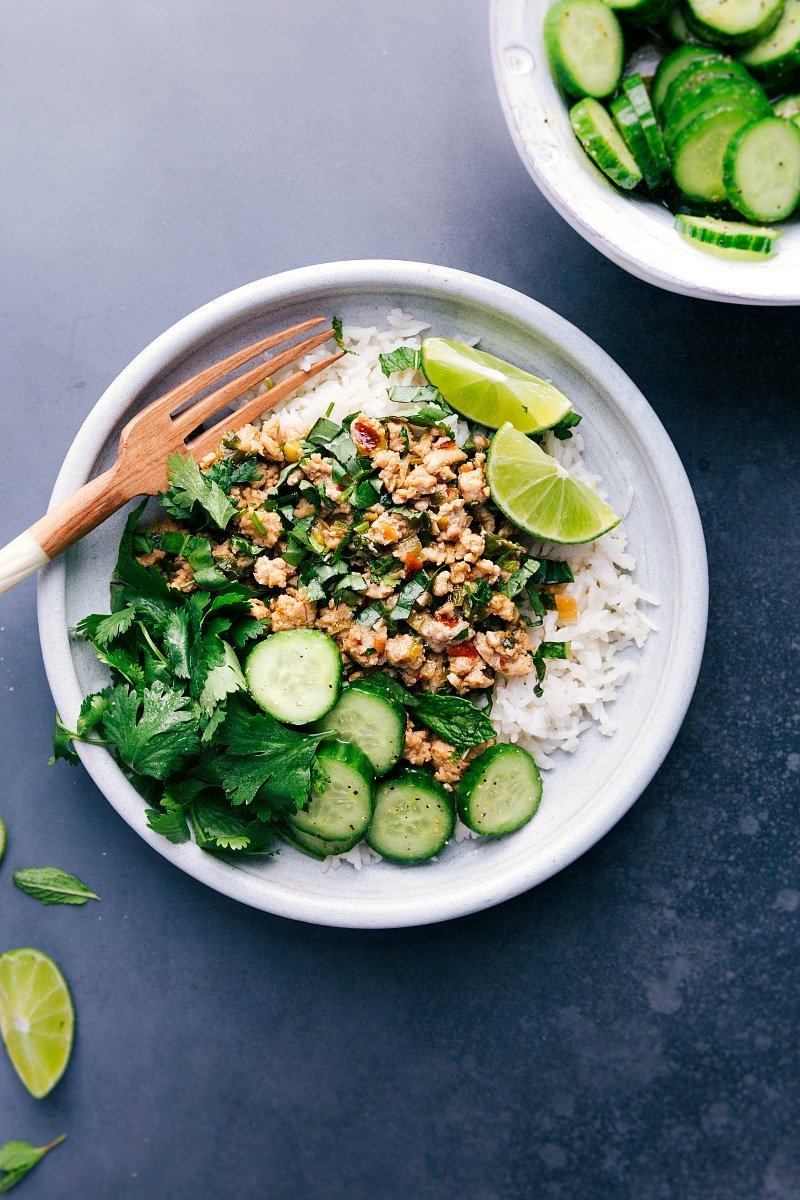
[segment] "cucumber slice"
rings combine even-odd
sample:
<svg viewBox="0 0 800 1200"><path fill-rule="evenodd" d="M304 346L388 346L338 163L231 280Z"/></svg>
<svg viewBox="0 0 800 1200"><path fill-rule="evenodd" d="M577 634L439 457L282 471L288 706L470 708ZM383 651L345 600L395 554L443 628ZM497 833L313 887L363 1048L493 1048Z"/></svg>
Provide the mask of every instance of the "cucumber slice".
<svg viewBox="0 0 800 1200"><path fill-rule="evenodd" d="M595 99L583 99L573 106L569 114L570 122L577 137L586 152L603 172L622 189L629 190L637 186L642 181L642 171L628 149L607 111Z"/></svg>
<svg viewBox="0 0 800 1200"><path fill-rule="evenodd" d="M707 90L715 86L722 88L737 84L758 86L742 65L728 56L720 54L716 58L709 60L702 60L686 67L673 78L669 85L661 103L660 116L662 122L668 122L676 110L683 110L691 104L693 94L700 90Z"/></svg>
<svg viewBox="0 0 800 1200"><path fill-rule="evenodd" d="M676 4L667 15L665 22L665 30L669 38L678 45L701 44L704 40L689 27L684 10L681 4Z"/></svg>
<svg viewBox="0 0 800 1200"><path fill-rule="evenodd" d="M341 853L361 840L369 825L373 811L372 796L374 772L368 759L357 747L346 743L333 742L321 744L315 759L311 796L306 805L288 818L290 830L336 843L339 848L330 853Z"/></svg>
<svg viewBox="0 0 800 1200"><path fill-rule="evenodd" d="M610 95L615 91L621 75L624 49L622 31L616 16L602 0L560 0L547 11L544 24L545 45L553 74L560 86L570 95L578 97L590 96L600 98Z"/></svg>
<svg viewBox="0 0 800 1200"><path fill-rule="evenodd" d="M675 218L675 227L682 236L704 251L729 260L754 262L764 261L777 253L781 231L764 227L753 226L742 223L722 220L712 217L700 217L687 214L678 214Z"/></svg>
<svg viewBox="0 0 800 1200"><path fill-rule="evenodd" d="M374 814L366 838L369 845L384 857L392 861L410 863L425 861L437 854L451 837L455 826L455 812L453 799L429 771L421 768L412 768L390 776L380 783L376 791Z"/></svg>
<svg viewBox="0 0 800 1200"><path fill-rule="evenodd" d="M462 821L472 830L486 836L500 836L517 830L530 821L538 809L542 793L542 780L537 766L531 755L516 745L500 744L488 748L473 761L462 779L457 796L458 811Z"/></svg>
<svg viewBox="0 0 800 1200"><path fill-rule="evenodd" d="M791 121L796 124L800 124L800 94L796 95L788 95L773 104L773 110L776 116L786 120Z"/></svg>
<svg viewBox="0 0 800 1200"><path fill-rule="evenodd" d="M656 114L660 116L663 104L670 86L675 79L690 67L697 65L721 60L723 56L719 52L702 45L681 45L663 59L655 74L652 87L652 103ZM676 9L672 12L680 11Z"/></svg>
<svg viewBox="0 0 800 1200"><path fill-rule="evenodd" d="M725 45L750 45L767 36L776 26L783 10L784 0L687 0L687 19L690 26L713 42Z"/></svg>
<svg viewBox="0 0 800 1200"><path fill-rule="evenodd" d="M774 30L739 55L740 61L759 78L772 85L776 85L794 78L800 71L800 0L786 0L784 10Z"/></svg>
<svg viewBox="0 0 800 1200"><path fill-rule="evenodd" d="M675 105L663 125L666 148L671 151L684 129L701 115L725 109L739 108L750 112L753 119L771 114L771 109L763 89L753 81L729 80L725 83L710 82L691 93L686 94L682 102Z"/></svg>
<svg viewBox="0 0 800 1200"><path fill-rule="evenodd" d="M650 190L657 190L664 180L650 151L650 146L641 121L626 94L622 93L610 102L610 109L615 122L629 150L640 168L646 184Z"/></svg>
<svg viewBox="0 0 800 1200"><path fill-rule="evenodd" d="M753 119L753 111L739 104L733 107L724 107L700 114L683 129L671 149L673 176L678 187L689 199L707 203L719 203L727 198L723 177L723 160L728 144L733 136Z"/></svg>
<svg viewBox="0 0 800 1200"><path fill-rule="evenodd" d="M726 191L731 204L748 219L761 222L778 221L788 217L800 203L800 129L790 122L771 116L751 123L738 131L731 139L724 157L724 179Z"/></svg>
<svg viewBox="0 0 800 1200"><path fill-rule="evenodd" d="M632 106L639 120L648 146L650 161L650 173L655 182L651 182L647 171L643 172L648 185L654 190L665 183L669 175L669 164L662 135L657 122L648 91L640 74L632 73L623 78L622 83L623 92Z"/></svg>
<svg viewBox="0 0 800 1200"><path fill-rule="evenodd" d="M398 761L403 751L406 721L403 709L385 696L370 689L368 681L347 686L336 705L316 726L317 731L331 731L339 740L357 746L368 759L377 775L383 775Z"/></svg>
<svg viewBox="0 0 800 1200"><path fill-rule="evenodd" d="M245 674L250 692L256 702L276 719L292 725L306 724L319 719L334 706L340 694L342 666L340 653L332 639L317 629L293 629L272 634L256 645L246 660Z"/></svg>
<svg viewBox="0 0 800 1200"><path fill-rule="evenodd" d="M352 838L341 840L328 840L288 825L280 831L280 835L283 840L296 849L320 861L330 856L344 853L353 848Z"/></svg>
<svg viewBox="0 0 800 1200"><path fill-rule="evenodd" d="M609 7L628 23L635 26L654 24L663 19L673 6L675 0L605 0Z"/></svg>

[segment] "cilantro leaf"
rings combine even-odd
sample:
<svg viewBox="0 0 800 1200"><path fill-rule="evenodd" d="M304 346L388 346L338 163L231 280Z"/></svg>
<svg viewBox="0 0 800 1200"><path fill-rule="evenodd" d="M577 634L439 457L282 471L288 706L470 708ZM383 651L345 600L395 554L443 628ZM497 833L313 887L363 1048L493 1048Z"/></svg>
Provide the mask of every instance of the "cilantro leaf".
<svg viewBox="0 0 800 1200"><path fill-rule="evenodd" d="M86 696L81 703L75 732L68 730L56 711L52 743L54 753L47 764L51 766L60 758L73 765L78 765L78 757L71 743L75 740L89 740L86 736L101 720L107 708L109 688Z"/></svg>
<svg viewBox="0 0 800 1200"><path fill-rule="evenodd" d="M421 354L420 350L402 346L387 354L378 355L382 373L388 377L395 372L410 369L419 369L421 360Z"/></svg>
<svg viewBox="0 0 800 1200"><path fill-rule="evenodd" d="M233 457L222 458L207 468L203 473L206 479L217 485L228 495L233 486L252 482L260 474L260 466L257 457L249 456L237 462Z"/></svg>
<svg viewBox="0 0 800 1200"><path fill-rule="evenodd" d="M177 452L170 455L167 460L170 488L160 496L161 505L172 515L179 519L187 519L197 503L220 529L224 529L237 510L231 503L220 486L203 474L191 456L184 457Z"/></svg>
<svg viewBox="0 0 800 1200"><path fill-rule="evenodd" d="M120 544L115 571L115 578L135 592L138 604L141 606L146 598L155 609L163 614L171 604L168 587L162 573L155 568L143 566L135 557L133 544L138 522L147 504L146 500L131 511L126 522Z"/></svg>
<svg viewBox="0 0 800 1200"><path fill-rule="evenodd" d="M237 691L246 689L246 682L234 650L229 643L220 639L223 650L222 659L207 671L199 701L201 712L209 717L218 703L226 698L226 696Z"/></svg>
<svg viewBox="0 0 800 1200"><path fill-rule="evenodd" d="M216 804L199 799L192 804L190 811L191 819L197 845L203 849L238 851L249 849L255 841L262 847L266 839L271 839L271 835L261 822L245 819Z"/></svg>
<svg viewBox="0 0 800 1200"><path fill-rule="evenodd" d="M8 1192L32 1169L36 1166L47 1153L65 1140L67 1134L62 1134L47 1145L36 1147L29 1143L21 1141L9 1141L0 1147L0 1169L3 1173L0 1183L0 1193Z"/></svg>
<svg viewBox="0 0 800 1200"><path fill-rule="evenodd" d="M190 840L190 835L188 825L184 811L180 805L165 799L162 803L163 807L159 810L150 808L146 810L146 816L149 827L154 831L164 836L174 844L180 844Z"/></svg>
<svg viewBox="0 0 800 1200"><path fill-rule="evenodd" d="M192 712L186 710L191 703L186 696L173 690L157 680L140 695L120 683L109 693L108 706L101 723L104 736L115 744L118 754L133 771L159 779L164 778L179 767L183 759L197 751L198 737Z"/></svg>
<svg viewBox="0 0 800 1200"><path fill-rule="evenodd" d="M259 803L276 812L294 811L306 802L311 788L311 768L316 748L326 734L302 734L283 726L267 713L251 714L239 703L233 702L219 736L228 751L213 762L213 771L232 805L252 804L257 798Z"/></svg>
<svg viewBox="0 0 800 1200"><path fill-rule="evenodd" d="M131 626L137 615L136 606L128 606L105 616L98 614L91 614L80 620L75 627L75 632L85 637L96 645L104 646L126 632Z"/></svg>
<svg viewBox="0 0 800 1200"><path fill-rule="evenodd" d="M569 440L572 436L572 429L580 423L582 419L581 415L573 411L568 411L558 423L549 430L557 439L562 441Z"/></svg>

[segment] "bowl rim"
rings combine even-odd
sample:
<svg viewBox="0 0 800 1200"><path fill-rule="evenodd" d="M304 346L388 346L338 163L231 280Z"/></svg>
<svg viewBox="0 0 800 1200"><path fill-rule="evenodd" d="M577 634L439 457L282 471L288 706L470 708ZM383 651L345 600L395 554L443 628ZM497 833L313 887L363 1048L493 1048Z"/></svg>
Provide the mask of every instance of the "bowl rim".
<svg viewBox="0 0 800 1200"><path fill-rule="evenodd" d="M646 750L627 754L624 784L591 814L578 833L565 831L556 838L549 858L532 869L509 872L501 881L490 879L464 896L455 888L404 898L401 906L376 896L369 907L338 897L320 899L313 892L267 881L200 851L192 842L175 846L149 829L141 818L142 799L104 748L77 744L78 756L107 800L143 840L188 874L223 894L273 914L317 924L355 928L390 928L427 924L477 912L528 890L573 862L610 830L640 796L666 757L685 716L699 671L705 639L708 593L707 564L702 526L694 497L679 456L655 412L621 368L580 330L535 300L501 284L459 270L403 260L352 260L303 267L269 276L229 291L185 316L152 341L116 377L87 416L68 451L49 502L51 508L87 480L113 426L152 380L223 330L243 322L266 306L292 302L325 287L418 290L491 307L577 349L576 355L592 354L613 392L625 395L625 415L635 423L638 437L656 458L682 513L681 546L692 588L686 589L669 647L670 679L680 683L667 704L662 686L648 721ZM44 665L57 708L68 721L76 716L83 694L71 652L66 607L67 564L63 555L39 572L38 619ZM129 819L132 803L138 804L139 821Z"/></svg>
<svg viewBox="0 0 800 1200"><path fill-rule="evenodd" d="M503 30L523 24L521 9L529 17L529 0L490 0L489 11L491 54L495 84L506 124L523 165L544 197L580 236L615 264L641 280L678 294L725 303L770 306L800 306L800 270L784 269L779 256L762 264L738 263L713 258L701 250L686 246L679 240L662 255L662 265L647 262L620 239L615 223L607 219L606 207L597 204L601 187L617 199L617 193L596 171L597 179L591 179L582 161L579 169L566 161L553 140L551 118L545 114L545 103L541 104L543 122L535 135L526 136L522 118L512 95L514 73L505 60L503 51L521 50L530 55L534 65L525 75L546 71L552 94L558 97L564 116L567 107L553 85L543 46L539 63L531 47L533 39L510 46ZM730 275L730 282L708 285L703 275L720 268ZM680 275L670 268L670 250L683 264ZM547 170L543 164L551 163L555 151L563 169L558 171ZM775 292L775 273L766 273L775 266L780 272L781 291ZM693 257L683 257L683 249L692 250Z"/></svg>

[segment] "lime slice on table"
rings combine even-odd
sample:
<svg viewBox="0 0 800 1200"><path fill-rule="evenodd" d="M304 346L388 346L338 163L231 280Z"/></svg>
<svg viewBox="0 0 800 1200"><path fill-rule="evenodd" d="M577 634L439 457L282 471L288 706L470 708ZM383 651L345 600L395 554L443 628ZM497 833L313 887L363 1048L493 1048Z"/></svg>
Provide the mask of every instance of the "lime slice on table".
<svg viewBox="0 0 800 1200"><path fill-rule="evenodd" d="M68 987L56 964L45 954L35 949L26 948L9 951L0 956L0 1030L12 1063L21 1080L36 1099L48 1094L60 1079L67 1065L72 1047L74 1027L74 1011Z"/></svg>
<svg viewBox="0 0 800 1200"><path fill-rule="evenodd" d="M5 852L7 837L7 830L4 821L0 817L0 861L2 861Z"/></svg>
<svg viewBox="0 0 800 1200"><path fill-rule="evenodd" d="M535 537L555 543L574 544L592 541L618 524L620 519L589 487L570 476L566 469L531 440L508 423L495 434L489 449L487 464L487 481L494 503L514 525Z"/></svg>
<svg viewBox="0 0 800 1200"><path fill-rule="evenodd" d="M550 383L489 354L453 340L435 337L422 340L421 365L426 377L458 413L489 428L498 428L508 421L523 433L534 433L551 427L559 422L572 407L568 398Z"/></svg>

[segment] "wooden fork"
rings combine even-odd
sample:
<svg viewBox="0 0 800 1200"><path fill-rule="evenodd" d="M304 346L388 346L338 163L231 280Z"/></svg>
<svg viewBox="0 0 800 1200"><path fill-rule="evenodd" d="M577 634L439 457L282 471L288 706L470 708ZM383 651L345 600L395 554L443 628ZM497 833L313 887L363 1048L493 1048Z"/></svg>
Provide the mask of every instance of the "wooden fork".
<svg viewBox="0 0 800 1200"><path fill-rule="evenodd" d="M320 331L242 373L205 396L199 394L253 358L325 321L324 317L311 318L246 347L202 371L145 407L128 422L120 436L117 461L110 469L85 484L0 551L0 594L4 593L81 538L134 497L157 494L168 487L166 457L177 450L200 458L216 448L225 432L251 422L342 357L342 352L330 355L305 370L299 369L208 429L197 432L201 425L234 401L240 395L333 337L330 327Z"/></svg>

